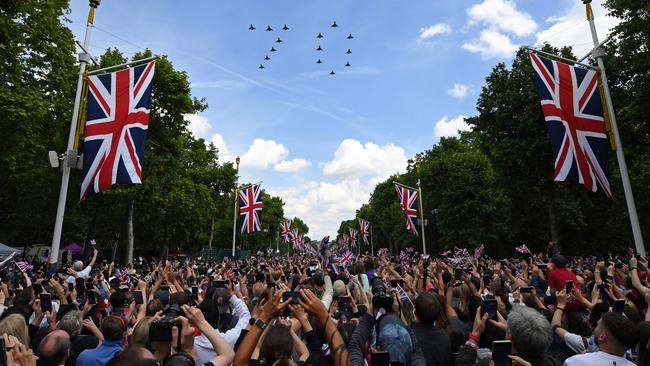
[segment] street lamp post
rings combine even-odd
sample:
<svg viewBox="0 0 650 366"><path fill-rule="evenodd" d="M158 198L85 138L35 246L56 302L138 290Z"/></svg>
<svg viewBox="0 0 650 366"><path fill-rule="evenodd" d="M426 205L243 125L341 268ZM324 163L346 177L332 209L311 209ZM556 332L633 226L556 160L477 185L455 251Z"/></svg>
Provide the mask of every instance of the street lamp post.
<svg viewBox="0 0 650 366"><path fill-rule="evenodd" d="M236 258L235 257L236 232L237 225L236 224L237 218L238 196L238 176L240 160L240 156L237 156L235 161L236 163L236 174L237 172L235 183L234 198L234 202L233 225L232 248L232 259Z"/></svg>

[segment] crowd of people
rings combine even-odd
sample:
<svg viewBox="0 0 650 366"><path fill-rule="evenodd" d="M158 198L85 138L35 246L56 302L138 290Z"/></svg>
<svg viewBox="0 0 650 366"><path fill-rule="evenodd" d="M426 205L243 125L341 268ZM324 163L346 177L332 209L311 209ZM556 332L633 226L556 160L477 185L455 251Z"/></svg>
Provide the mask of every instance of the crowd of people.
<svg viewBox="0 0 650 366"><path fill-rule="evenodd" d="M84 366L183 365L234 366L255 365L379 366L390 365L519 365L650 366L650 288L647 259L637 256L599 258L529 255L498 260L487 257L429 257L410 250L394 253L383 250L375 256L363 255L337 263L327 256L277 255L218 262L196 259L139 259L125 267L99 260L96 250L86 262L78 260L54 272L44 264L24 271L8 263L1 269L0 300L0 365L71 365Z"/></svg>

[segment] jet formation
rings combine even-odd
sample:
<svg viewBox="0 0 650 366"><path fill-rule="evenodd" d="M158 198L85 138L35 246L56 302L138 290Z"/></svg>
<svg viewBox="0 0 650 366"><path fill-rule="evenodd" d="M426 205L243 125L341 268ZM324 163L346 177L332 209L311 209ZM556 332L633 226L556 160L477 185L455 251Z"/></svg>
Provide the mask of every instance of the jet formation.
<svg viewBox="0 0 650 366"><path fill-rule="evenodd" d="M331 35L336 37L337 30L335 29L339 27L336 21L333 21L330 27L332 31ZM320 41L321 39L326 38L322 31L317 34L315 38ZM324 51L324 50L319 43L315 50L316 52L320 52ZM251 23L247 30L251 31L255 31L257 28ZM353 34L349 32L348 36L344 38L348 40L353 40L354 38ZM277 37L275 43L279 45L279 44L284 42L281 37ZM274 31L270 24L266 27L265 31L270 32ZM289 31L290 29L285 23L281 29L283 31ZM343 53L348 56L353 53L349 47L346 52ZM324 61L317 57L316 64L324 64ZM262 62L258 67L258 69L263 70L266 68ZM278 48L277 50L273 45L269 52L278 52ZM272 59L266 54L263 60L265 61L269 61ZM328 75L335 75L335 69L331 69ZM348 60L343 67L350 67L351 65Z"/></svg>

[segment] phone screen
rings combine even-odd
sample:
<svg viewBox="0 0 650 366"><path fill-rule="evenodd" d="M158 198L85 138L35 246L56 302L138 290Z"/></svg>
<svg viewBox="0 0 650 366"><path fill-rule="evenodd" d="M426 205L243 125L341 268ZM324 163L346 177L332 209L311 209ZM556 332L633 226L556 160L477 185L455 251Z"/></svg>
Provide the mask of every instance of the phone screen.
<svg viewBox="0 0 650 366"><path fill-rule="evenodd" d="M532 293L533 291L533 287L522 287L520 291L522 294L527 293Z"/></svg>
<svg viewBox="0 0 650 366"><path fill-rule="evenodd" d="M85 290L84 279L82 278L75 278L75 285L78 293L81 294Z"/></svg>
<svg viewBox="0 0 650 366"><path fill-rule="evenodd" d="M40 297L41 307L41 311L44 313L52 310L52 306L51 295L47 293L41 293L39 297Z"/></svg>
<svg viewBox="0 0 650 366"><path fill-rule="evenodd" d="M73 283L68 282L67 285L69 293L70 291L71 293L74 289L75 284Z"/></svg>
<svg viewBox="0 0 650 366"><path fill-rule="evenodd" d="M297 292L293 291L289 291L285 293L283 297L283 301L291 300L291 304L298 304L300 301L300 294Z"/></svg>
<svg viewBox="0 0 650 366"><path fill-rule="evenodd" d="M90 291L86 291L86 299L88 304L93 304L93 305L97 303L96 294L94 291L88 290Z"/></svg>
<svg viewBox="0 0 650 366"><path fill-rule="evenodd" d="M567 280L565 286L566 293L567 295L570 294L573 288L573 281L571 280Z"/></svg>
<svg viewBox="0 0 650 366"><path fill-rule="evenodd" d="M389 366L390 364L389 352L373 352L371 355L371 366Z"/></svg>
<svg viewBox="0 0 650 366"><path fill-rule="evenodd" d="M497 317L497 301L494 299L487 299L483 301L483 304L481 308L481 316L487 313L490 319L496 319Z"/></svg>
<svg viewBox="0 0 650 366"><path fill-rule="evenodd" d="M618 313L621 314L623 313L625 304L625 300L623 299L616 299L613 306L613 311Z"/></svg>
<svg viewBox="0 0 650 366"><path fill-rule="evenodd" d="M40 294L43 290L43 288L41 284L36 283L32 285L34 292L35 296L36 295Z"/></svg>
<svg viewBox="0 0 650 366"><path fill-rule="evenodd" d="M512 364L512 360L508 357L511 353L511 342L506 340L500 341L494 341L492 345L492 360L495 366L508 366Z"/></svg>
<svg viewBox="0 0 650 366"><path fill-rule="evenodd" d="M400 279L396 279L398 280L390 280L390 284L392 288L397 288L398 285L403 288L404 286L404 281Z"/></svg>
<svg viewBox="0 0 650 366"><path fill-rule="evenodd" d="M212 287L217 288L227 288L227 285L228 281L222 280L216 280L212 282Z"/></svg>
<svg viewBox="0 0 650 366"><path fill-rule="evenodd" d="M141 291L134 291L133 293L134 299L136 304L143 304L143 295Z"/></svg>

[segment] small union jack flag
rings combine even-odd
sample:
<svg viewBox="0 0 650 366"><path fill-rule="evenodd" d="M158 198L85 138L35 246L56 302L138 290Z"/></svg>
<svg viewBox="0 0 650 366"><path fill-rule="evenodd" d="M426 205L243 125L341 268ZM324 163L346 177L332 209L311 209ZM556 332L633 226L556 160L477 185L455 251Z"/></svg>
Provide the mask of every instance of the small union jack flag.
<svg viewBox="0 0 650 366"><path fill-rule="evenodd" d="M602 190L608 197L612 197L608 174L608 141L602 104L598 87L598 76L596 71L577 67L549 59L530 53L543 112L546 120L555 159L555 181L568 181L581 183L588 189L594 192Z"/></svg>
<svg viewBox="0 0 650 366"><path fill-rule="evenodd" d="M134 67L101 75L92 75L88 77L88 93L87 112L84 135L83 169L81 179L81 202L90 195L105 190L118 183L142 184L142 160L144 152L144 143L147 133L155 62L154 61Z"/></svg>
<svg viewBox="0 0 650 366"><path fill-rule="evenodd" d="M258 183L241 189L239 192L240 202L240 214L242 221L241 233L251 233L261 230L260 218L263 204L262 199L262 193L261 184Z"/></svg>
<svg viewBox="0 0 650 366"><path fill-rule="evenodd" d="M484 244L481 244L480 246L475 249L474 254L474 260L478 260L482 254L484 250L485 247Z"/></svg>
<svg viewBox="0 0 650 366"><path fill-rule="evenodd" d="M352 252L347 252L347 253L343 255L340 257L339 258L338 262L340 266L345 267L351 263L354 258L354 256Z"/></svg>
<svg viewBox="0 0 650 366"><path fill-rule="evenodd" d="M356 248L357 242L357 230L353 228L349 228L350 238L351 247Z"/></svg>
<svg viewBox="0 0 650 366"><path fill-rule="evenodd" d="M291 230L290 228L291 222L290 220L286 220L280 225L281 227L281 234L283 242L284 243L289 243L291 240Z"/></svg>
<svg viewBox="0 0 650 366"><path fill-rule="evenodd" d="M522 244L522 245L516 247L515 250L520 253L525 254L529 254L531 253L526 244Z"/></svg>
<svg viewBox="0 0 650 366"><path fill-rule="evenodd" d="M364 243L369 246L369 239L368 241L369 233L369 229L370 225L369 221L362 219L358 219L359 223L360 230L360 234L362 238Z"/></svg>
<svg viewBox="0 0 650 366"><path fill-rule="evenodd" d="M395 183L395 187L400 201L400 206L405 216L406 220L406 229L418 237L418 233L416 227L417 215L418 217L417 205L418 191L404 186L397 183Z"/></svg>

